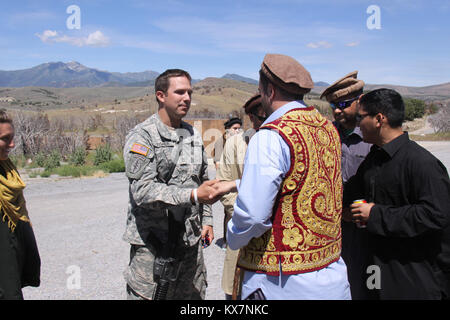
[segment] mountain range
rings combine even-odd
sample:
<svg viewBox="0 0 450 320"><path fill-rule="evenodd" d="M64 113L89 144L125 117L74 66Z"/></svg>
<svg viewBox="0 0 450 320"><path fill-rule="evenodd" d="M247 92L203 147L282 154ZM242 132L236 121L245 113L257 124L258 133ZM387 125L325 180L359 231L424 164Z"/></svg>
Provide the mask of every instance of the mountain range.
<svg viewBox="0 0 450 320"><path fill-rule="evenodd" d="M9 71L0 71L0 87L18 88L25 87L82 88L111 87L147 87L152 86L159 73L155 71L131 72L122 73L118 72L109 72L87 67L77 62L73 61L68 63L60 62L54 62L44 63L28 69ZM424 87L415 87L384 84L365 84L365 90L371 90L382 87L386 87L396 90L402 95L426 100L448 100L450 97L450 82ZM227 73L220 78L214 79L221 79L232 80L258 86L258 81L254 79L234 74ZM312 93L319 94L330 84L320 81L315 83ZM199 79L193 79L191 83L195 84L204 81Z"/></svg>
<svg viewBox="0 0 450 320"><path fill-rule="evenodd" d="M39 86L62 88L81 87L104 87L131 86L135 87L152 86L159 73L154 71L134 72L130 72L124 73L103 71L93 68L86 67L78 62L73 61L68 63L60 62L54 62L44 63L28 69L9 71L0 71L0 87L16 87ZM234 74L226 74L220 78L245 82L256 85L258 85L258 81L253 79ZM193 79L193 84L202 80Z"/></svg>
<svg viewBox="0 0 450 320"><path fill-rule="evenodd" d="M76 87L87 87L106 86L109 84L113 86L127 85L131 83L143 82L156 79L155 78L160 74L154 71L134 72L123 73L103 71L87 67L77 62L73 61L68 63L58 62L52 62L46 63L27 69L11 71L0 71L0 87L14 87L39 86L63 88Z"/></svg>

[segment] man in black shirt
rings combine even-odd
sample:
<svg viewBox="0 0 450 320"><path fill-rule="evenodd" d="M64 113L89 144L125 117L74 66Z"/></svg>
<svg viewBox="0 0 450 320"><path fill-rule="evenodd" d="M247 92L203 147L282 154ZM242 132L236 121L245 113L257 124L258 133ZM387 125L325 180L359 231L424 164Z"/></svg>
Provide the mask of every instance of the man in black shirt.
<svg viewBox="0 0 450 320"><path fill-rule="evenodd" d="M357 118L365 141L374 145L354 176L349 180L344 189L344 206L350 206L351 212L343 218L358 223L366 224L369 240L369 264L376 273L368 274L368 284L375 299L443 299L449 296L448 283L450 271L450 227L450 182L446 168L437 158L413 141L409 140L408 133L402 131L402 123L404 119L404 105L401 96L393 90L379 89L368 93L361 98ZM366 199L367 203L351 204L356 199ZM369 286L372 279L376 286Z"/></svg>

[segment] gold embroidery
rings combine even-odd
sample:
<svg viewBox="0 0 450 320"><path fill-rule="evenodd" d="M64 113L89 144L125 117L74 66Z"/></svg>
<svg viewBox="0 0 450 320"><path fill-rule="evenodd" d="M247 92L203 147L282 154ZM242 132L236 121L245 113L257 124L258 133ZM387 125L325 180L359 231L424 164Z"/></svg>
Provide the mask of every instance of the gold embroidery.
<svg viewBox="0 0 450 320"><path fill-rule="evenodd" d="M301 234L300 235L300 230L296 228L290 228L292 229L287 229L283 230L283 238L282 240L283 244L287 245L294 249L297 248L299 243L303 241L303 238Z"/></svg>
<svg viewBox="0 0 450 320"><path fill-rule="evenodd" d="M242 250L239 266L251 270L266 272L275 275L279 273L280 264L284 273L295 273L306 272L319 269L339 259L341 247L341 233L340 224L342 205L342 183L340 171L341 159L339 138L332 124L323 117L315 110L296 110L288 113L276 122L265 126L281 133L294 150L292 165L292 170L281 186L281 196L275 208L275 214L274 227L258 238L252 240ZM275 238L279 239L276 245Z"/></svg>

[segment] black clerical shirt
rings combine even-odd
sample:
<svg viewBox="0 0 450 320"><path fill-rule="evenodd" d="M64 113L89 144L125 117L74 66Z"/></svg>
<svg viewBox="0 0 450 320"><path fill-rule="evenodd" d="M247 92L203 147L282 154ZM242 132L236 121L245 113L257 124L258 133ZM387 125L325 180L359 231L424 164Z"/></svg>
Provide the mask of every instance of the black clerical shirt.
<svg viewBox="0 0 450 320"><path fill-rule="evenodd" d="M450 181L445 166L429 152L409 139L407 132L381 147L374 145L354 176L344 186L344 206L349 206L353 200L362 199L375 203L371 210L367 225L369 252L369 263L380 268L380 288L372 289L376 297L383 299L439 299L448 294L448 275L450 271Z"/></svg>

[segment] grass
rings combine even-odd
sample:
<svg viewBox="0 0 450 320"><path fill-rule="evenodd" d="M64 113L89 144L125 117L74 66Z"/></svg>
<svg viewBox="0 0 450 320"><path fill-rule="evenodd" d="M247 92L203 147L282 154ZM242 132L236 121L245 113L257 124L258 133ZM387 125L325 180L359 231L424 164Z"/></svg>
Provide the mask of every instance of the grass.
<svg viewBox="0 0 450 320"><path fill-rule="evenodd" d="M18 168L23 169L28 173L29 178L35 178L39 177L43 178L47 178L53 175L57 175L61 177L87 177L91 176L96 177L104 177L110 173L119 172L125 172L125 167L122 155L114 154L112 160L95 165L93 163L95 156L95 152L92 152L87 155L85 165L78 165L63 163L62 165L55 168L48 169L38 168L33 163L27 164L25 157L16 157L12 159L17 165Z"/></svg>

